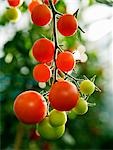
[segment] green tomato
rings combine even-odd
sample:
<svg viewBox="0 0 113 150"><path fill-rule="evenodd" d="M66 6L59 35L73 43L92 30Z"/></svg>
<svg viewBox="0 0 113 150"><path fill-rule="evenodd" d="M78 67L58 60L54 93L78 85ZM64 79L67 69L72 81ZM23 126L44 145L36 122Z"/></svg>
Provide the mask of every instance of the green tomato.
<svg viewBox="0 0 113 150"><path fill-rule="evenodd" d="M10 21L13 22L17 22L19 20L20 16L20 10L16 8L10 8L6 10L5 14L5 18Z"/></svg>
<svg viewBox="0 0 113 150"><path fill-rule="evenodd" d="M65 125L59 126L60 127L55 127L51 126L51 124L49 122L49 118L47 117L37 125L38 133L39 131L40 136L47 140L54 140L60 138L64 133L65 129Z"/></svg>
<svg viewBox="0 0 113 150"><path fill-rule="evenodd" d="M80 85L80 89L81 93L88 95L91 95L95 90L95 84L89 80L86 80L82 81Z"/></svg>
<svg viewBox="0 0 113 150"><path fill-rule="evenodd" d="M88 105L87 101L82 98L78 98L80 99L78 100L77 104L74 109L75 113L81 115L85 114L88 110Z"/></svg>
<svg viewBox="0 0 113 150"><path fill-rule="evenodd" d="M72 110L68 112L68 115L69 119L75 119L77 114L76 113L74 109L72 109Z"/></svg>
<svg viewBox="0 0 113 150"><path fill-rule="evenodd" d="M67 122L67 116L65 111L60 111L53 109L50 113L49 117L49 121L52 126L57 127L63 125Z"/></svg>

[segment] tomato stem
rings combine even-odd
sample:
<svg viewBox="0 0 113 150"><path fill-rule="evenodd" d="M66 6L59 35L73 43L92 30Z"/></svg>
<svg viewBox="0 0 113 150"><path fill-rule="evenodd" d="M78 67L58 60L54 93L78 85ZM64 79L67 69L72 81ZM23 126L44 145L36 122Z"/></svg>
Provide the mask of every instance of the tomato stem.
<svg viewBox="0 0 113 150"><path fill-rule="evenodd" d="M57 72L56 59L58 51L57 49L59 49L61 52L61 49L58 44L57 30L56 22L56 18L57 16L55 15L62 15L62 13L58 12L54 6L51 0L49 0L49 2L53 15L53 34L55 45L54 59L54 75L53 82L54 84L57 80Z"/></svg>
<svg viewBox="0 0 113 150"><path fill-rule="evenodd" d="M72 15L75 16L77 19L79 9L77 9L75 13Z"/></svg>

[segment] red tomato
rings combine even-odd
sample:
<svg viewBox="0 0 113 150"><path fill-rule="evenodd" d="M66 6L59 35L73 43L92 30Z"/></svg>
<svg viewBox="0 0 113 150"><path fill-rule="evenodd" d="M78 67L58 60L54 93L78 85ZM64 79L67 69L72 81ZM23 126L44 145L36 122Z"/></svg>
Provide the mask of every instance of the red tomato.
<svg viewBox="0 0 113 150"><path fill-rule="evenodd" d="M48 66L44 64L39 64L35 66L33 70L33 76L36 81L41 82L46 82L50 79L51 75L51 72Z"/></svg>
<svg viewBox="0 0 113 150"><path fill-rule="evenodd" d="M21 3L22 5L23 0L7 0L9 5L13 7L16 7L20 5Z"/></svg>
<svg viewBox="0 0 113 150"><path fill-rule="evenodd" d="M32 50L33 50L33 55L37 61L39 61L41 63L45 63L49 62L53 59L55 47L53 42L45 38L42 38L38 40L34 43Z"/></svg>
<svg viewBox="0 0 113 150"><path fill-rule="evenodd" d="M49 5L49 0L43 0L44 3L48 5ZM55 5L56 4L58 0L52 0L53 4Z"/></svg>
<svg viewBox="0 0 113 150"><path fill-rule="evenodd" d="M47 105L43 96L39 93L35 91L33 91L29 90L31 91L26 91L17 96L15 100L13 108L17 118L22 122L28 124L33 124L38 123L45 118L45 117L47 113Z"/></svg>
<svg viewBox="0 0 113 150"><path fill-rule="evenodd" d="M53 85L50 90L49 95L49 100L52 107L57 110L62 111L68 111L75 107L79 98L79 93L76 86L72 83L68 81L63 80L63 81L61 80L59 81L54 84Z"/></svg>
<svg viewBox="0 0 113 150"><path fill-rule="evenodd" d="M44 26L50 23L50 22L52 18L52 13L50 8L45 4L39 4L41 5L37 5L33 10L31 14L31 17L34 24L38 26Z"/></svg>
<svg viewBox="0 0 113 150"><path fill-rule="evenodd" d="M42 4L41 1L37 0L34 0L30 2L28 6L29 11L32 13L33 9L38 5Z"/></svg>
<svg viewBox="0 0 113 150"><path fill-rule="evenodd" d="M78 28L78 24L77 20L73 15L69 14L66 14L62 15L59 19L57 23L57 27L60 33L65 36L71 36L76 33Z"/></svg>
<svg viewBox="0 0 113 150"><path fill-rule="evenodd" d="M62 71L67 72L73 69L74 67L74 62L75 64L73 54L70 52L66 51L64 52L59 53L56 61L57 68L61 70Z"/></svg>

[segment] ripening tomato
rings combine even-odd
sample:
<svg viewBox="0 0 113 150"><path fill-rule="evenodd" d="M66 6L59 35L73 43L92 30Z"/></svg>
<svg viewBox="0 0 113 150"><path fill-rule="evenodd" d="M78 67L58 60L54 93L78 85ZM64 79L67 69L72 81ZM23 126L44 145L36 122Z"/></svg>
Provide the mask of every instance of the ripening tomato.
<svg viewBox="0 0 113 150"><path fill-rule="evenodd" d="M50 90L49 95L49 100L52 107L57 110L62 111L68 111L72 109L74 107L75 107L79 98L79 93L76 86L72 83L68 81L62 80L59 81L54 84L53 85Z"/></svg>
<svg viewBox="0 0 113 150"><path fill-rule="evenodd" d="M12 22L16 22L20 19L21 13L19 9L17 8L12 8L14 7L7 9L5 13L5 16L4 16L8 21Z"/></svg>
<svg viewBox="0 0 113 150"><path fill-rule="evenodd" d="M33 70L33 76L36 81L41 82L46 82L50 79L51 75L51 72L48 66L44 64L39 64L35 66Z"/></svg>
<svg viewBox="0 0 113 150"><path fill-rule="evenodd" d="M71 36L76 33L78 28L78 24L77 20L73 15L69 14L65 14L61 16L58 21L57 24L58 31L64 36Z"/></svg>
<svg viewBox="0 0 113 150"><path fill-rule="evenodd" d="M95 90L95 84L89 80L83 80L80 84L80 89L81 93L88 95L91 95Z"/></svg>
<svg viewBox="0 0 113 150"><path fill-rule="evenodd" d="M56 61L57 68L62 71L67 72L73 69L74 67L75 61L74 63L74 58L72 53L68 51L63 52L59 53L57 58Z"/></svg>
<svg viewBox="0 0 113 150"><path fill-rule="evenodd" d="M33 10L36 6L37 6L43 3L39 0L33 0L29 3L28 8L30 12L31 14Z"/></svg>
<svg viewBox="0 0 113 150"><path fill-rule="evenodd" d="M9 5L12 7L16 7L21 5L23 2L23 0L7 0Z"/></svg>
<svg viewBox="0 0 113 150"><path fill-rule="evenodd" d="M31 91L26 91L17 96L14 102L14 107L13 105L14 111L15 113L17 118L22 122L28 124L34 124L38 123L42 120L44 119L47 114L47 105L43 96L39 93L35 91L33 91L29 90Z"/></svg>
<svg viewBox="0 0 113 150"><path fill-rule="evenodd" d="M49 0L43 0L44 3L48 5L49 5ZM52 3L55 5L58 1L59 0L52 0Z"/></svg>
<svg viewBox="0 0 113 150"><path fill-rule="evenodd" d="M49 7L45 4L39 4L41 5L37 5L33 10L31 14L31 17L34 24L38 26L44 26L50 23L50 22L52 18L52 13Z"/></svg>
<svg viewBox="0 0 113 150"><path fill-rule="evenodd" d="M45 38L40 38L42 39L37 40L34 44L32 49L33 55L37 61L41 63L45 63L50 62L53 58L54 54L55 46L53 42Z"/></svg>

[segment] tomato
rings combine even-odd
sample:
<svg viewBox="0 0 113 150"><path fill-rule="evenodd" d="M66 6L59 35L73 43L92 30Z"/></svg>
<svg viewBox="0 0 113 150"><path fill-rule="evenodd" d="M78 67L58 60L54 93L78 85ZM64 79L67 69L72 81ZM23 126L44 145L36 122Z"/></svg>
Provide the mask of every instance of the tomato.
<svg viewBox="0 0 113 150"><path fill-rule="evenodd" d="M41 137L43 137L45 139L50 140L54 140L60 138L64 133L65 129L65 125L60 126L56 127L51 126L50 122L49 124L49 119L47 116L45 119L40 122L37 126L37 129Z"/></svg>
<svg viewBox="0 0 113 150"><path fill-rule="evenodd" d="M35 66L33 70L33 76L36 81L41 82L46 82L50 79L51 75L51 72L48 66L44 64L39 64Z"/></svg>
<svg viewBox="0 0 113 150"><path fill-rule="evenodd" d="M20 10L16 8L10 8L6 10L5 14L5 18L9 21L13 22L17 22L20 18L20 14L21 14Z"/></svg>
<svg viewBox="0 0 113 150"><path fill-rule="evenodd" d="M39 0L34 0L29 3L28 8L30 12L31 13L32 13L33 9L40 4L41 4L43 3Z"/></svg>
<svg viewBox="0 0 113 150"><path fill-rule="evenodd" d="M49 0L43 0L44 3L48 5L49 5ZM58 1L59 0L52 0L53 4L55 5Z"/></svg>
<svg viewBox="0 0 113 150"><path fill-rule="evenodd" d="M37 5L33 10L31 14L31 17L34 24L38 26L44 26L48 24L49 24L52 19L52 13L48 6L45 4L39 4L41 5Z"/></svg>
<svg viewBox="0 0 113 150"><path fill-rule="evenodd" d="M74 63L74 58L72 53L68 51L64 51L66 52L62 52L58 54L56 61L57 68L64 72L67 72L73 69L74 67L75 61Z"/></svg>
<svg viewBox="0 0 113 150"><path fill-rule="evenodd" d="M59 111L54 109L50 112L49 117L49 121L52 126L57 127L62 125L66 125L65 124L67 120L67 116L65 111Z"/></svg>
<svg viewBox="0 0 113 150"><path fill-rule="evenodd" d="M55 48L55 46L53 42L45 38L40 38L42 39L37 40L34 44L32 49L33 55L37 61L41 63L45 63L49 62L53 59Z"/></svg>
<svg viewBox="0 0 113 150"><path fill-rule="evenodd" d="M17 96L14 102L14 107L13 105L14 111L15 113L17 118L22 122L28 124L33 124L38 123L42 120L44 119L47 114L47 105L43 96L39 93L35 91L29 90L31 91L26 91Z"/></svg>
<svg viewBox="0 0 113 150"><path fill-rule="evenodd" d="M57 23L57 27L59 32L64 36L71 36L76 33L78 28L78 24L77 20L73 15L69 14L64 14L64 15L60 17Z"/></svg>
<svg viewBox="0 0 113 150"><path fill-rule="evenodd" d="M80 97L77 103L77 104L74 109L75 113L81 115L85 114L88 110L88 104L86 100L84 100L81 96L81 99Z"/></svg>
<svg viewBox="0 0 113 150"><path fill-rule="evenodd" d="M62 111L68 111L72 109L74 107L75 107L79 98L79 93L76 86L72 83L68 81L64 81L66 80L62 81L62 80L60 81L59 81L54 84L53 85L50 90L49 95L49 100L52 107L57 110Z"/></svg>
<svg viewBox="0 0 113 150"><path fill-rule="evenodd" d="M80 86L80 90L83 94L90 95L95 91L95 84L89 80L85 80L81 82Z"/></svg>
<svg viewBox="0 0 113 150"><path fill-rule="evenodd" d="M21 5L23 2L23 0L7 0L9 5L12 7L16 7Z"/></svg>

